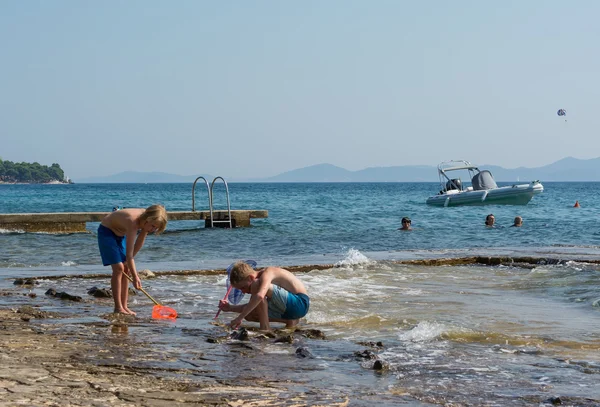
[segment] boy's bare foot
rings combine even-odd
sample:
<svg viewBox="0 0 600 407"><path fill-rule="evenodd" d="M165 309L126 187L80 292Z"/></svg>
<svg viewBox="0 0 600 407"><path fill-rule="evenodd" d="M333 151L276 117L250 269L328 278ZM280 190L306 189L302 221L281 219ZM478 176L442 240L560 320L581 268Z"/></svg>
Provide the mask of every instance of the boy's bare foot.
<svg viewBox="0 0 600 407"><path fill-rule="evenodd" d="M113 312L116 314L126 314L124 315L130 314L126 311L128 310L123 309L119 309L115 308Z"/></svg>
<svg viewBox="0 0 600 407"><path fill-rule="evenodd" d="M136 313L127 308L125 308L125 312L128 314L135 316L136 316Z"/></svg>
<svg viewBox="0 0 600 407"><path fill-rule="evenodd" d="M294 319L296 320L290 320L286 322L286 328L290 328L294 327L299 323L299 319Z"/></svg>

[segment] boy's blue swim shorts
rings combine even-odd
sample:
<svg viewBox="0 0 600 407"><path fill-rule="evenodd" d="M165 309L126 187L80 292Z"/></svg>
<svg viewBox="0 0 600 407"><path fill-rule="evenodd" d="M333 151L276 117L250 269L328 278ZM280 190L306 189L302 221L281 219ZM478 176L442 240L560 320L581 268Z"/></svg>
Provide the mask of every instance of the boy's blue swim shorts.
<svg viewBox="0 0 600 407"><path fill-rule="evenodd" d="M272 284L273 292L272 296L268 301L268 314L269 318L288 320L298 319L304 317L307 313L309 309L310 303L309 297L305 294L297 294L291 293L284 289L274 284Z"/></svg>
<svg viewBox="0 0 600 407"><path fill-rule="evenodd" d="M98 226L98 243L102 260L104 266L126 262L126 236L118 236L110 229L102 225Z"/></svg>

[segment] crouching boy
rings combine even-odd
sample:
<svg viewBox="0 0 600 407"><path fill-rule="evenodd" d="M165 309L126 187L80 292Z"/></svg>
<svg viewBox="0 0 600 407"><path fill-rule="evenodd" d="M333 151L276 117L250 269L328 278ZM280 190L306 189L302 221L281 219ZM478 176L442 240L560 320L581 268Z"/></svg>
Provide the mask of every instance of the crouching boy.
<svg viewBox="0 0 600 407"><path fill-rule="evenodd" d="M250 301L244 305L230 305L226 299L219 302L219 309L228 312L239 312L238 316L230 324L233 329L237 328L244 319L254 322L260 322L260 330L270 330L269 322L283 322L287 328L297 325L300 319L306 315L309 309L310 301L304 284L293 274L287 270L277 267L268 267L260 271L256 271L249 265L243 262L236 262L232 268L230 275L230 284L245 293L251 293Z"/></svg>

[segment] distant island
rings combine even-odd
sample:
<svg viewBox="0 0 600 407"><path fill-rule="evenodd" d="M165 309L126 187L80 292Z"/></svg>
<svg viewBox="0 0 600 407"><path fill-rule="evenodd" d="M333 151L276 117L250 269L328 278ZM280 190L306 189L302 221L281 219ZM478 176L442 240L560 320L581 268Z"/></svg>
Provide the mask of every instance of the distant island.
<svg viewBox="0 0 600 407"><path fill-rule="evenodd" d="M352 171L330 164L319 164L285 172L271 177L263 178L242 178L226 177L227 182L265 182L269 183L286 182L439 182L437 171L437 166L414 165L366 168L361 170ZM479 165L480 169L490 170L497 182L527 183L534 180L539 180L543 182L600 182L600 158L588 159L580 159L568 157L545 166L533 168L523 167L508 169L492 165ZM185 175L179 175L160 172L142 172L128 171L112 175L75 179L82 183L192 183L198 176L202 175L210 182L214 177L207 174Z"/></svg>
<svg viewBox="0 0 600 407"><path fill-rule="evenodd" d="M73 183L65 175L59 164L54 163L50 166L42 165L36 162L32 163L27 163L23 162L19 163L0 159L0 183L6 183L13 184L17 183L40 184L62 183L60 184Z"/></svg>

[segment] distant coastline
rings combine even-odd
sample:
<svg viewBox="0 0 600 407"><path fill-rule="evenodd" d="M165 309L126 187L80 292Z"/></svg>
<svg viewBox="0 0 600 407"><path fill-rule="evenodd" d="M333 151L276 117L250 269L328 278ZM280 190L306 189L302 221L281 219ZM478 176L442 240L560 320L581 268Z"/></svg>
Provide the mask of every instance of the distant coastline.
<svg viewBox="0 0 600 407"><path fill-rule="evenodd" d="M292 170L271 177L253 178L225 177L228 182L274 183L315 182L319 183L342 182L439 182L437 167L432 165L414 165L366 168L361 170L352 171L330 164L325 163ZM510 169L492 165L479 165L478 168L491 171L497 182L527 183L536 180L543 182L600 182L600 158L582 160L568 157L543 167L531 168L522 167ZM215 177L207 174L181 175L159 172L147 172L125 171L117 174L76 179L77 183L192 183L200 175L210 181Z"/></svg>
<svg viewBox="0 0 600 407"><path fill-rule="evenodd" d="M48 185L69 184L73 184L75 183L71 180L65 181L60 181L54 180L46 182L8 182L0 180L0 184L9 185L33 185L38 184Z"/></svg>

